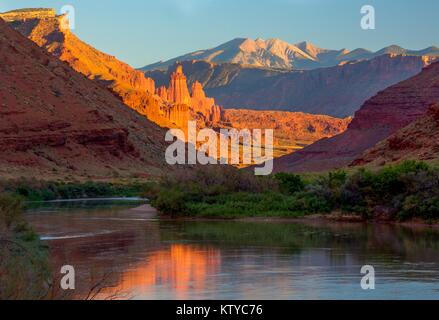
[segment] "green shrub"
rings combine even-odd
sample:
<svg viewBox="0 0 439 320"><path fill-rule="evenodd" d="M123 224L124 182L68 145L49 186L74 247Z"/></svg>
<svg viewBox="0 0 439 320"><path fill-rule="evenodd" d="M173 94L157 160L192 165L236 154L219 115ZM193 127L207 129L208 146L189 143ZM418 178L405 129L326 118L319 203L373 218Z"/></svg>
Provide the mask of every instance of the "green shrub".
<svg viewBox="0 0 439 320"><path fill-rule="evenodd" d="M178 214L185 215L187 210L186 204L185 193L180 190L175 188L171 189L164 189L159 192L156 198L152 200L152 204L161 212L173 216Z"/></svg>
<svg viewBox="0 0 439 320"><path fill-rule="evenodd" d="M293 194L295 193L303 190L305 186L305 184L301 177L299 175L283 173L279 173L275 175L275 178L279 185L279 188L282 193L289 194Z"/></svg>
<svg viewBox="0 0 439 320"><path fill-rule="evenodd" d="M0 194L0 231L9 231L16 225L23 222L22 208L23 206L22 201L19 197L11 195L5 194Z"/></svg>

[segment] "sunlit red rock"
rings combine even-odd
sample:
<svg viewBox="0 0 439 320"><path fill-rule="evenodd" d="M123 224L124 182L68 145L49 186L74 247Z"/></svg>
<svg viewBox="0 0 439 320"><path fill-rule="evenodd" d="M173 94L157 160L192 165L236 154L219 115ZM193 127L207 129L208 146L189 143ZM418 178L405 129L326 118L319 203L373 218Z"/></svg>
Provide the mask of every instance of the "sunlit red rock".
<svg viewBox="0 0 439 320"><path fill-rule="evenodd" d="M168 91L168 101L179 104L191 105L191 98L187 84L186 77L183 72L182 66L178 66L176 71L171 75Z"/></svg>
<svg viewBox="0 0 439 320"><path fill-rule="evenodd" d="M208 122L215 124L221 121L221 108L215 104L215 99L206 97L206 95L202 86L197 80L192 86L192 94L191 105L194 111L202 114Z"/></svg>
<svg viewBox="0 0 439 320"><path fill-rule="evenodd" d="M156 94L163 100L167 100L168 96L168 92L166 87L164 86L159 87L156 91Z"/></svg>

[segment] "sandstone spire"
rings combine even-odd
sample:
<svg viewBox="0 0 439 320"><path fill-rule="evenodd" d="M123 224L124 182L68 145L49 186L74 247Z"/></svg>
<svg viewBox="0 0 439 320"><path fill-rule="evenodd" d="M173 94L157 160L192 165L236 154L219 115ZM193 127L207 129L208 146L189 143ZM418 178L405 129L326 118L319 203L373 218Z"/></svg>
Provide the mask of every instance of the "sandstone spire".
<svg viewBox="0 0 439 320"><path fill-rule="evenodd" d="M168 91L168 101L175 103L180 104L190 105L191 101L191 97L188 90L186 77L183 73L183 69L181 65L179 65L174 73L173 72L170 79L170 83Z"/></svg>
<svg viewBox="0 0 439 320"><path fill-rule="evenodd" d="M202 100L200 99L205 99L206 97L203 87L201 83L197 81L195 81L195 82L192 86L192 97L193 99L197 99Z"/></svg>
<svg viewBox="0 0 439 320"><path fill-rule="evenodd" d="M218 123L221 119L221 108L215 105L215 99L206 97L202 84L196 80L192 87L192 94L191 105L195 112L203 114L206 120L213 123Z"/></svg>

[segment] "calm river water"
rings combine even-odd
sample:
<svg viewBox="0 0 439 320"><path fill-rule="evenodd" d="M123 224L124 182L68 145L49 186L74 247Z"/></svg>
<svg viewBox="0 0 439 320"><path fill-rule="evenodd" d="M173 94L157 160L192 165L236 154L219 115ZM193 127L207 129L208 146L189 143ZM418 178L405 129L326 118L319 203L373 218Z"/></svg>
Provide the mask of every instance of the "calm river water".
<svg viewBox="0 0 439 320"><path fill-rule="evenodd" d="M60 276L61 265L73 265L76 272L76 290L66 297L84 300L87 296L99 299L317 299L439 299L439 229L406 228L384 225L301 223L217 222L179 222L145 219L140 212L129 210L139 205L139 201L84 201L47 203L28 210L28 219L49 246L52 266L54 274ZM360 270L363 265L373 265L376 273L376 290L362 290L360 283L362 276Z"/></svg>

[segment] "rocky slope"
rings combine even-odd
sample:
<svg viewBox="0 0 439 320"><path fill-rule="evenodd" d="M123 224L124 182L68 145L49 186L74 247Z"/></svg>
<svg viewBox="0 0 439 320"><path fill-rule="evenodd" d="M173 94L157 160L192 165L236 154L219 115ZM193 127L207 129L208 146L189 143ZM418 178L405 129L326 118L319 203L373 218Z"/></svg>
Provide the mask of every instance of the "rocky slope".
<svg viewBox="0 0 439 320"><path fill-rule="evenodd" d="M283 71L244 67L237 64L218 64L206 62L186 62L182 63L190 85L197 81L201 83L209 96L214 97L217 103L227 108L239 109L278 110L322 114L338 117L352 116L365 101L384 89L417 74L428 64L432 61L429 57L382 55L374 59L357 63L351 63L335 67L301 72L295 71ZM158 85L168 81L170 74L175 71L177 65L173 65L167 72L157 71L147 72L148 76L154 79Z"/></svg>
<svg viewBox="0 0 439 320"><path fill-rule="evenodd" d="M366 165L379 166L405 160L413 159L418 160L439 160L439 103L431 106L425 115L413 123L399 130L388 138L367 151L353 162L352 166Z"/></svg>
<svg viewBox="0 0 439 320"><path fill-rule="evenodd" d="M390 46L376 52L372 52L362 48L351 51L345 49L337 50L333 50L320 48L309 42L303 42L295 44L288 43L279 39L269 39L267 40L259 39L238 38L211 49L201 50L194 52L163 62L159 62L151 65L146 66L141 70L146 71L161 69L165 70L177 62L192 61L204 61L218 63L234 63L247 66L269 68L303 70L309 70L319 68L336 66L348 62L360 60L368 60L384 54L439 57L439 48L435 47L431 47L418 51L405 49L395 45Z"/></svg>
<svg viewBox="0 0 439 320"><path fill-rule="evenodd" d="M425 115L431 105L439 102L439 62L427 67L418 75L391 87L381 92L366 102L356 114L347 131L337 136L322 140L292 155L275 160L275 170L299 172L308 171L321 171L346 166L359 157L367 150L373 147L381 141L386 139L397 131L407 126ZM415 133L425 120L425 119L397 135L398 136L384 143L409 151L410 148L405 149L404 144L410 141L410 136L403 138L407 132ZM417 146L416 137L420 135L419 130L413 138L412 144ZM427 121L426 130L430 131L433 121ZM363 160L356 160L356 164L367 162L367 153ZM389 158L392 151L387 151ZM394 156L398 158L398 152ZM378 145L378 149L383 147ZM370 151L373 153L378 151Z"/></svg>
<svg viewBox="0 0 439 320"><path fill-rule="evenodd" d="M1 177L35 177L47 179L51 178L80 177L96 179L135 176L155 176L169 169L164 163L164 131L160 128L126 106L109 91L73 70L67 65L8 26L4 21L0 18L0 117L0 173Z"/></svg>

